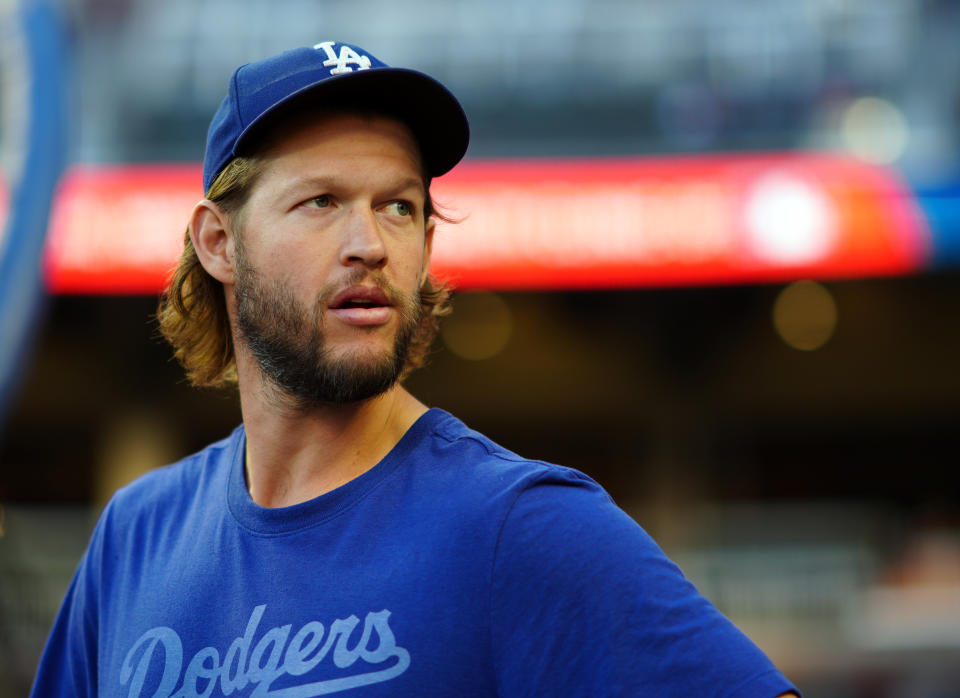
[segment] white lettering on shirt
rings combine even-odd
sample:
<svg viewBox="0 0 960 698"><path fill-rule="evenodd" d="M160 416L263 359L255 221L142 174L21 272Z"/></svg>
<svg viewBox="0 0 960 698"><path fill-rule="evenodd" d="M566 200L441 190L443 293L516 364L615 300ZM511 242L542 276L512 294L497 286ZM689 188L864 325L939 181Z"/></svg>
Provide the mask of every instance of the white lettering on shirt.
<svg viewBox="0 0 960 698"><path fill-rule="evenodd" d="M135 641L122 663L119 679L121 685L129 685L128 698L208 698L213 692L219 679L222 694L228 696L253 684L252 698L310 698L389 680L400 675L410 666L409 652L398 645L389 624L390 611L369 612L364 619L359 641L350 648L347 642L361 621L354 615L332 621L324 639L324 625L318 621L308 621L291 636L292 624L269 628L254 642L266 605L258 605L251 613L245 631L230 644L222 658L218 649L211 646L202 648L191 659L183 672L183 645L179 634L170 627L160 626L148 630ZM329 654L336 669L348 670L360 659L366 666L383 664L395 658L396 662L387 668L344 675L272 690L271 685L281 676L304 676L320 664ZM148 681L147 675L155 656L163 669L158 680Z"/></svg>

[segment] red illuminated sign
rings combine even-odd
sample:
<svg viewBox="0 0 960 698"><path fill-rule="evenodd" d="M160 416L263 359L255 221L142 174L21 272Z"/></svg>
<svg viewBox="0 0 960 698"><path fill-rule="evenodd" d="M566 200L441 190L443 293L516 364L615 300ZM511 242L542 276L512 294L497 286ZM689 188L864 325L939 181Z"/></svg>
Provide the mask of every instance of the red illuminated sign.
<svg viewBox="0 0 960 698"><path fill-rule="evenodd" d="M154 294L163 288L170 271L175 266L183 247L186 224L194 205L202 198L200 165L114 166L82 166L68 171L61 183L52 216L46 256L46 276L50 290L59 293Z"/></svg>
<svg viewBox="0 0 960 698"><path fill-rule="evenodd" d="M908 191L891 171L841 156L806 154L775 154L686 157L570 160L469 161L433 183L433 195L443 211L461 222L437 225L432 270L463 288L519 289L603 288L820 279L906 273L922 267L928 257L929 231ZM61 293L157 293L182 250L185 225L193 206L201 198L199 165L76 167L65 176L53 211L47 257L47 280L52 291Z"/></svg>

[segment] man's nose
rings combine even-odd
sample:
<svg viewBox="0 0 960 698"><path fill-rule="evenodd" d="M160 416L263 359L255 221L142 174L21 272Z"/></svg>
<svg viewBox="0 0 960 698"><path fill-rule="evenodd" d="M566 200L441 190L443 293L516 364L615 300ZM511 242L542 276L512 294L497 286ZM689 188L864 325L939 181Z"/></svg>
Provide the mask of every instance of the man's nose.
<svg viewBox="0 0 960 698"><path fill-rule="evenodd" d="M350 210L345 225L344 236L341 252L341 263L347 265L362 264L371 268L380 268L386 264L386 249L382 231L374 211L368 208L359 206Z"/></svg>

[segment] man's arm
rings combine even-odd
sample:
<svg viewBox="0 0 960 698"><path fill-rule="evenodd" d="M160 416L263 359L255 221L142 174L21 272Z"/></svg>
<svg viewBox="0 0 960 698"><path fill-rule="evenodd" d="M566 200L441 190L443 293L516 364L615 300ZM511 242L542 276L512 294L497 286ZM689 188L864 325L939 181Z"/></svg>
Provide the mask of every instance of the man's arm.
<svg viewBox="0 0 960 698"><path fill-rule="evenodd" d="M590 480L558 471L522 493L504 523L494 564L491 591L492 638L501 695L633 696L638 695L722 695L731 698L769 698L796 695L796 691L762 652L690 584L647 534Z"/></svg>
<svg viewBox="0 0 960 698"><path fill-rule="evenodd" d="M97 695L96 621L95 614L90 612L84 600L86 583L85 560L78 570L69 588L47 641L38 668L31 693L31 697L62 696L93 697Z"/></svg>
<svg viewBox="0 0 960 698"><path fill-rule="evenodd" d="M80 698L93 698L98 695L99 600L102 586L101 573L103 556L104 534L112 507L108 505L97 524L86 552L81 560L65 596L41 657L30 696L40 698L50 696L74 696Z"/></svg>

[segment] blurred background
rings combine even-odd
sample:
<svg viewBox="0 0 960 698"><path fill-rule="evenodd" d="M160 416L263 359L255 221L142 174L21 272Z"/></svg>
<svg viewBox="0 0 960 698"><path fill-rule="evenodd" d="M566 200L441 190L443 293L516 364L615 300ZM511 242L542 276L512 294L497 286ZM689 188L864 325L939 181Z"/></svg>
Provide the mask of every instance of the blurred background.
<svg viewBox="0 0 960 698"><path fill-rule="evenodd" d="M4 0L2 7L0 138L3 165L0 311L0 696L25 694L50 624L101 507L118 485L226 435L240 420L234 396L189 388L151 321L163 275L175 262L191 203L201 198L199 169L207 126L235 66L292 47L335 38L359 44L390 64L415 67L439 78L462 99L474 136L464 169L436 182L438 199L465 222L438 231L436 261L462 288L427 368L409 380L411 391L522 454L580 468L598 480L658 541L708 597L755 639L808 696L925 698L958 695L960 638L960 429L960 3L944 0L556 0L418 1L268 0Z"/></svg>

